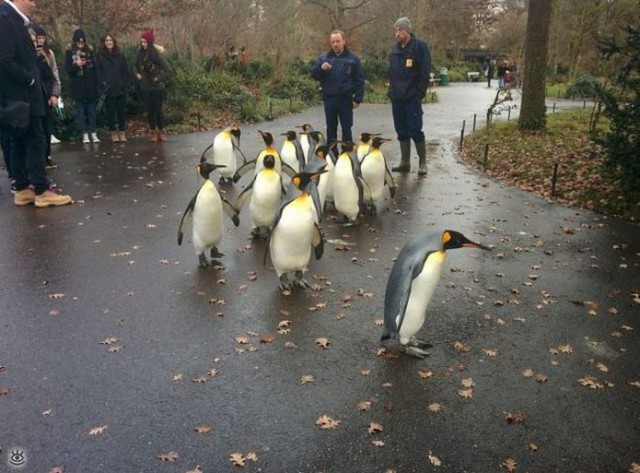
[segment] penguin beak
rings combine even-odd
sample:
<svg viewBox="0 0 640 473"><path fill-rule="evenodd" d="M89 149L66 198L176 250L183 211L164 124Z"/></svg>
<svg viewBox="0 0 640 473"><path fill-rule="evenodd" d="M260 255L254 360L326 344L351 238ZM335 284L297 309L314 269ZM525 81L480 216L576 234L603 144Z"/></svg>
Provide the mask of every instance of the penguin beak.
<svg viewBox="0 0 640 473"><path fill-rule="evenodd" d="M488 251L492 251L492 249L488 247L478 243L468 240L462 244L462 248L475 248L482 249Z"/></svg>

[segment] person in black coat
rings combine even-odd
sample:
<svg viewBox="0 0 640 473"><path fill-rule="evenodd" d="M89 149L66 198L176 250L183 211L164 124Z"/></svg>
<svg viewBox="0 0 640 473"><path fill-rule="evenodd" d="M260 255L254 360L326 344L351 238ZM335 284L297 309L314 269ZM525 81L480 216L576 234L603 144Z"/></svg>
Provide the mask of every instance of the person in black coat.
<svg viewBox="0 0 640 473"><path fill-rule="evenodd" d="M76 29L73 34L72 43L66 51L65 68L70 80L70 94L76 105L76 118L78 127L83 134L83 143L96 142L100 141L97 135L96 112L98 93L98 75L93 52L86 42L86 37L83 29Z"/></svg>
<svg viewBox="0 0 640 473"><path fill-rule="evenodd" d="M97 64L99 77L105 89L106 97L105 101L107 114L107 120L113 142L127 142L125 130L126 130L126 87L129 77L129 72L126 60L123 54L119 48L116 40L111 34L107 34L102 38L100 47L97 56ZM117 118L117 129L116 126L116 116Z"/></svg>
<svg viewBox="0 0 640 473"><path fill-rule="evenodd" d="M56 206L72 203L71 196L57 194L51 190L45 168L45 138L41 119L45 114L47 96L40 72L35 48L27 28L29 22L28 15L35 6L34 0L5 0L0 6L0 100L8 100L25 102L29 104L30 111L28 124L26 129L11 131L11 173L15 181L14 204L20 206L34 204L38 207Z"/></svg>

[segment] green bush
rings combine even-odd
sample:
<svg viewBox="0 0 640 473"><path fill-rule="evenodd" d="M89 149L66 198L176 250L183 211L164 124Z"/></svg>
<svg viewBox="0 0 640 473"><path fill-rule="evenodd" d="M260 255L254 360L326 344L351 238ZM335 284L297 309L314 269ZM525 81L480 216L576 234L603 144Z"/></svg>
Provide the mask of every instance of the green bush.
<svg viewBox="0 0 640 473"><path fill-rule="evenodd" d="M570 85L567 89L566 94L566 98L573 99L592 98L596 96L597 92L598 84L595 78L590 75L586 74L577 78L574 84Z"/></svg>
<svg viewBox="0 0 640 473"><path fill-rule="evenodd" d="M387 60L377 59L367 59L362 61L362 66L364 75L366 80L372 82L380 82L388 80L389 63Z"/></svg>

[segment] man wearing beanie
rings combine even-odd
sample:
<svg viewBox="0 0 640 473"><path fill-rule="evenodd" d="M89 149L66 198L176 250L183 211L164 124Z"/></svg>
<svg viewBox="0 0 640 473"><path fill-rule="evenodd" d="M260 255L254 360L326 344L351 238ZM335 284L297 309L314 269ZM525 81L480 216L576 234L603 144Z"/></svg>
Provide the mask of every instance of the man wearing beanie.
<svg viewBox="0 0 640 473"><path fill-rule="evenodd" d="M406 16L397 20L394 25L394 35L397 41L390 54L389 85L388 94L392 103L392 110L395 129L400 143L401 157L401 164L391 169L396 172L406 173L410 171L411 140L413 140L418 154L419 162L418 176L423 176L427 175L425 135L422 130L423 124L423 113L421 101L425 97L429 82L431 66L431 57L429 48L426 42L413 36L411 22Z"/></svg>
<svg viewBox="0 0 640 473"><path fill-rule="evenodd" d="M14 180L14 205L21 206L33 204L37 207L45 207L70 204L73 200L67 195L61 195L51 190L45 168L45 139L42 122L45 112L47 98L39 67L35 48L28 30L29 21L28 16L35 7L34 0L13 0L0 3L0 103L7 101L27 102L29 106L29 116L26 128L14 129L10 130L11 162L11 176Z"/></svg>

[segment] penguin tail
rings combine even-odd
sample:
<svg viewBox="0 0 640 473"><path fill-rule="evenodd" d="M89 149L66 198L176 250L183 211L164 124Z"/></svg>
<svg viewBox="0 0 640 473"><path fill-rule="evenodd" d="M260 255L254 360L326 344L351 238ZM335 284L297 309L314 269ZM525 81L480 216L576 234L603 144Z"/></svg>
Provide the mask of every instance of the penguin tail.
<svg viewBox="0 0 640 473"><path fill-rule="evenodd" d="M389 340L392 336L391 332L385 328L383 331L380 341L383 342Z"/></svg>

